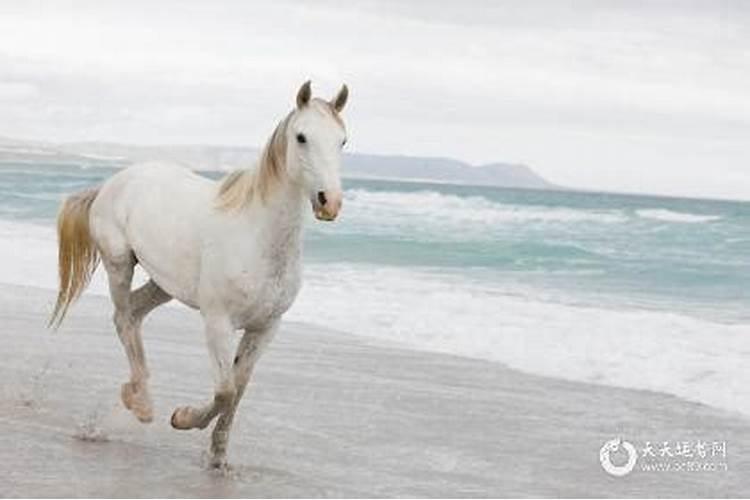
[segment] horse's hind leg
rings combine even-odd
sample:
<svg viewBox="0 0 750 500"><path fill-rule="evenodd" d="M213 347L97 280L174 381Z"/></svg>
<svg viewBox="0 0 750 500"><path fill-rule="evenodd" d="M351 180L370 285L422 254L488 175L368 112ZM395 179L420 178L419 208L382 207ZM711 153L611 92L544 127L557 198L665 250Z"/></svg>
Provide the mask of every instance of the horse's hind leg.
<svg viewBox="0 0 750 500"><path fill-rule="evenodd" d="M170 299L158 286L150 282L132 293L131 288L135 259L134 254L130 252L124 256L116 259L108 258L103 259L109 280L110 294L115 307L114 321L118 335L126 352L131 370L131 380L122 386L121 396L124 404L141 422L150 422L153 418L152 406L147 386L148 373L140 330L140 325L143 318L153 307Z"/></svg>
<svg viewBox="0 0 750 500"><path fill-rule="evenodd" d="M133 315L139 326L145 317L155 308L171 300L173 298L168 294L152 280L149 281L131 293L131 304Z"/></svg>
<svg viewBox="0 0 750 500"><path fill-rule="evenodd" d="M147 380L149 375L143 343L141 330L142 322L146 315L158 306L167 302L172 298L151 279L147 283L130 293L130 313L133 325L132 330L132 338L133 354L127 343L123 341L131 366L131 381L122 385L121 395L124 405L136 415L141 421L148 422L152 419L152 407L147 384ZM133 369L134 360L138 365L138 369ZM140 378L135 374L141 374Z"/></svg>

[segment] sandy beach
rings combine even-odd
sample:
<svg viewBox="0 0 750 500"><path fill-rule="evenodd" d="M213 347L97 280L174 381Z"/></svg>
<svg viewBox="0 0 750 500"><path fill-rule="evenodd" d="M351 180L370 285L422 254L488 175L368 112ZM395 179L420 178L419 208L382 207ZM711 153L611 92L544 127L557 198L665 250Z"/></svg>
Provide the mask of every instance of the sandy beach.
<svg viewBox="0 0 750 500"><path fill-rule="evenodd" d="M52 291L3 284L0 288L0 340L4 359L0 365L0 461L3 465L0 496L228 497L455 496L661 496L747 496L750 492L750 418L661 394L577 383L523 374L498 364L458 357L407 350L378 341L299 323L286 323L258 366L251 388L241 405L228 453L233 469L224 474L206 469L203 456L209 438L208 431L177 432L168 425L174 406L206 400L212 387L198 314L178 307L160 308L147 321L144 328L156 417L151 425L141 425L121 406L118 389L128 374L126 360L110 322L111 306L105 297L85 295L58 333L44 327L54 297ZM604 441L620 436L644 440L720 439L727 442L728 471L635 471L624 477L608 476L599 464L599 450Z"/></svg>

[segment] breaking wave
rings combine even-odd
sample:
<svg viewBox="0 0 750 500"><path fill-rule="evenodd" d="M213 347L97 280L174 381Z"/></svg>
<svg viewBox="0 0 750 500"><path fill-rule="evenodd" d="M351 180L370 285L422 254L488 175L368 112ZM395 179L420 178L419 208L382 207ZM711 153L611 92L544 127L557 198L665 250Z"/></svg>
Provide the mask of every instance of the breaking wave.
<svg viewBox="0 0 750 500"><path fill-rule="evenodd" d="M635 212L641 218L667 222L686 223L699 223L717 221L722 219L722 217L717 215L698 214L674 211L666 209L640 209Z"/></svg>

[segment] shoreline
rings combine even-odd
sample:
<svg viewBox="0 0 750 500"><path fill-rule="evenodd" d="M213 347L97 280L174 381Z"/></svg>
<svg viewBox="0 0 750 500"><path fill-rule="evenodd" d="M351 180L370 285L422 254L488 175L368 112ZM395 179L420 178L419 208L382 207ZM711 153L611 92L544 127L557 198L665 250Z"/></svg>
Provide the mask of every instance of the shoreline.
<svg viewBox="0 0 750 500"><path fill-rule="evenodd" d="M211 380L198 314L178 308L161 308L145 321L144 332L156 418L151 425L140 425L119 403L119 385L127 379L127 362L111 325L111 306L105 297L84 296L58 333L47 331L44 326L54 293L30 287L0 285L0 336L8 356L0 367L0 422L0 453L8 467L6 479L0 486L0 496L292 496L563 496L746 496L750 491L750 418L660 393L602 386L521 373L494 362L400 348L383 341L336 332L301 323L285 323L262 359L241 406L230 442L229 459L234 469L226 476L205 469L200 456L208 442L208 431L173 431L167 422L175 405L204 401L210 394ZM727 444L727 472L647 472L637 469L621 479L605 473L598 462L602 443L617 436L636 441L724 440Z"/></svg>

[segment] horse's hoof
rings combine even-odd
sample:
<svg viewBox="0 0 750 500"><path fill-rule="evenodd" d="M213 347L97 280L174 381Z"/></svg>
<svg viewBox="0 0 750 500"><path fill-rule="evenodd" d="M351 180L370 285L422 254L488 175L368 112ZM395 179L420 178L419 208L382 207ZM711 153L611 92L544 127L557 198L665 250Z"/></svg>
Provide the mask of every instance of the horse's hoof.
<svg viewBox="0 0 750 500"><path fill-rule="evenodd" d="M216 469L229 472L230 468L225 454L214 454L209 461L209 465L212 469Z"/></svg>
<svg viewBox="0 0 750 500"><path fill-rule="evenodd" d="M151 403L145 388L143 386L139 392L131 381L122 385L121 394L122 401L125 407L133 413L140 422L145 423L149 423L153 421L153 412Z"/></svg>
<svg viewBox="0 0 750 500"><path fill-rule="evenodd" d="M153 420L153 413L151 409L144 409L139 411L133 410L133 412L137 419L142 423L151 423Z"/></svg>
<svg viewBox="0 0 750 500"><path fill-rule="evenodd" d="M175 429L180 430L188 430L193 428L192 422L191 409L188 407L177 407L174 411L171 417L170 422L171 426Z"/></svg>
<svg viewBox="0 0 750 500"><path fill-rule="evenodd" d="M133 399L135 391L134 390L130 381L121 385L121 399L126 409L132 410Z"/></svg>

